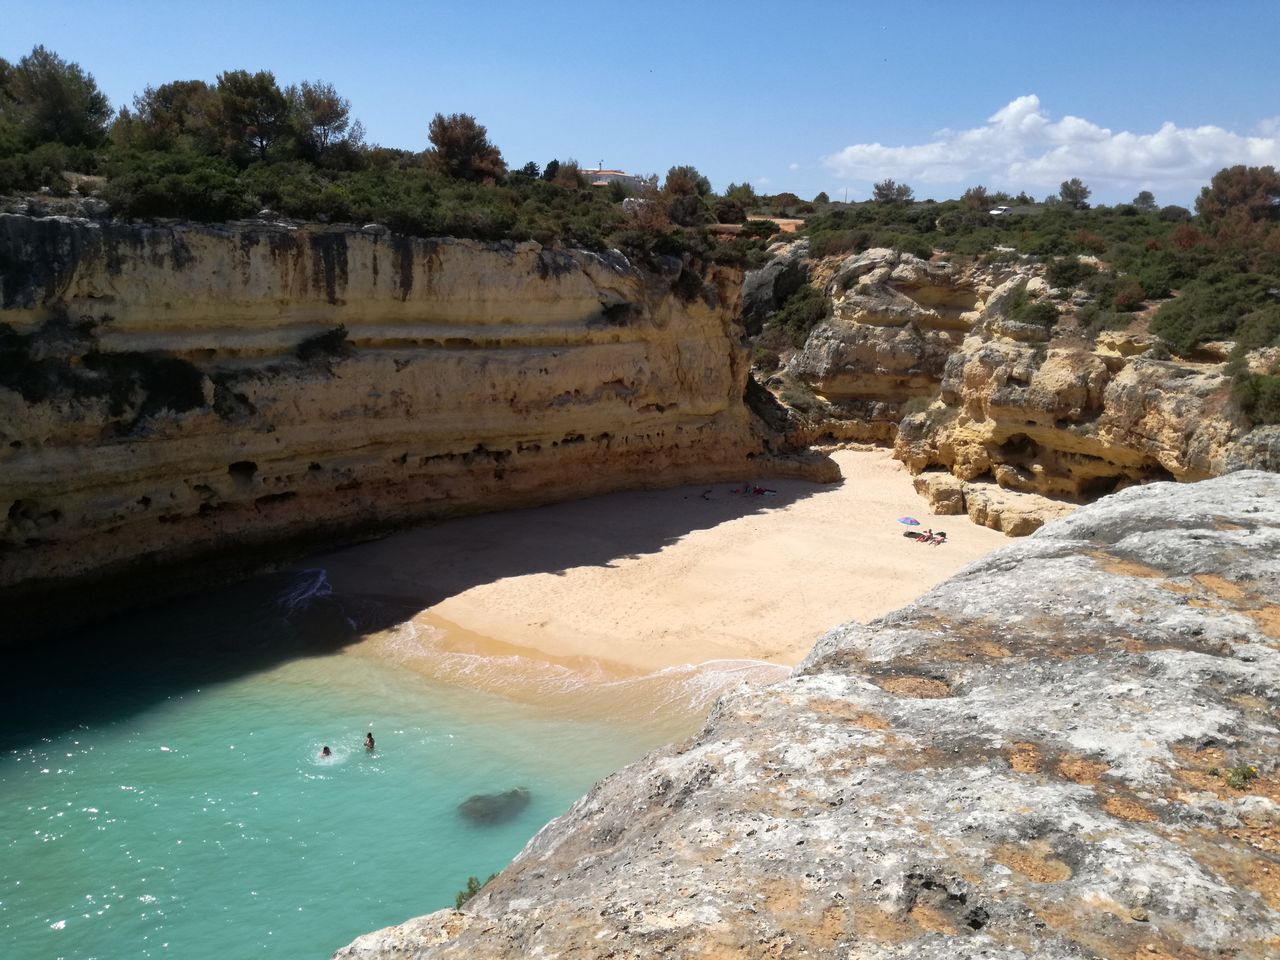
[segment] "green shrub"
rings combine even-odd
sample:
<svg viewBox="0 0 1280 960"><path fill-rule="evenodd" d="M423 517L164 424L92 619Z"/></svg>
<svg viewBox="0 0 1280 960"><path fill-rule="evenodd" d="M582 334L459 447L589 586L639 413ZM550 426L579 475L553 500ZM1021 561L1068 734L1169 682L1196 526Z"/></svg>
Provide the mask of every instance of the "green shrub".
<svg viewBox="0 0 1280 960"><path fill-rule="evenodd" d="M313 220L321 211L320 196L327 186L319 170L310 164L297 161L288 163L254 163L239 175L240 184L255 200L256 205L276 210L290 217Z"/></svg>
<svg viewBox="0 0 1280 960"><path fill-rule="evenodd" d="M257 208L254 198L240 181L233 165L223 158L181 153L148 152L116 159L110 166L105 196L116 215L127 218L175 217L208 222L242 218L251 215Z"/></svg>
<svg viewBox="0 0 1280 960"><path fill-rule="evenodd" d="M1235 333L1238 354L1264 347L1280 346L1280 305L1269 305L1245 316L1240 322Z"/></svg>
<svg viewBox="0 0 1280 960"><path fill-rule="evenodd" d="M1019 258L1017 252L1013 250L992 250L982 255L979 260L980 265L985 266L992 266L1016 263Z"/></svg>
<svg viewBox="0 0 1280 960"><path fill-rule="evenodd" d="M1058 288L1074 288L1098 272L1097 268L1092 264L1081 261L1075 257L1060 257L1049 263L1046 269L1046 280L1051 287Z"/></svg>
<svg viewBox="0 0 1280 960"><path fill-rule="evenodd" d="M1267 374L1241 374L1236 377L1233 383L1233 393L1242 410L1254 424L1280 424L1280 376Z"/></svg>
<svg viewBox="0 0 1280 960"><path fill-rule="evenodd" d="M58 143L45 143L25 152L20 152L0 159L0 193L27 191L36 191L46 187L55 196L66 196L70 191L70 182L65 175L65 170L91 174L96 168L96 159L93 152L83 147L71 147Z"/></svg>
<svg viewBox="0 0 1280 960"><path fill-rule="evenodd" d="M989 256L1006 256L1013 260L1017 259L1017 253L991 253L991 248L999 242L999 238L987 233L980 233L951 239L944 236L939 238L938 247L959 255L976 256L980 255Z"/></svg>
<svg viewBox="0 0 1280 960"><path fill-rule="evenodd" d="M1051 233L1032 237L1025 247L1024 252L1036 256L1060 256L1070 254L1075 251L1074 245L1061 233Z"/></svg>
<svg viewBox="0 0 1280 960"><path fill-rule="evenodd" d="M465 887L458 892L455 897L455 909L461 909L464 904L480 892L483 887L496 878L497 874L495 872L482 882L475 876L468 876Z"/></svg>
<svg viewBox="0 0 1280 960"><path fill-rule="evenodd" d="M832 314L832 306L831 301L822 290L806 283L800 286L784 303L777 313L768 321L768 325L775 326L785 331L791 344L796 347L802 346L813 328L830 318Z"/></svg>
<svg viewBox="0 0 1280 960"><path fill-rule="evenodd" d="M354 354L354 347L347 338L348 332L345 325L341 324L329 330L309 337L300 342L295 351L296 358L305 362L347 358Z"/></svg>
<svg viewBox="0 0 1280 960"><path fill-rule="evenodd" d="M1046 301L1042 301L1034 303L1023 303L1016 306L1010 311L1010 318L1017 321L1050 329L1056 325L1059 317L1058 309L1054 304Z"/></svg>
<svg viewBox="0 0 1280 960"><path fill-rule="evenodd" d="M884 247L911 254L921 259L929 259L933 254L933 244L927 237L908 235L895 232L886 231L874 234L870 246L875 247Z"/></svg>
<svg viewBox="0 0 1280 960"><path fill-rule="evenodd" d="M1194 273L1184 261L1170 250L1150 251L1142 257L1138 264L1130 268L1148 299L1168 298L1174 288L1179 286Z"/></svg>
<svg viewBox="0 0 1280 960"><path fill-rule="evenodd" d="M752 363L753 367L765 373L771 373L777 370L781 365L780 357L778 352L765 346L757 344L753 352Z"/></svg>
<svg viewBox="0 0 1280 960"><path fill-rule="evenodd" d="M85 355L83 367L100 375L111 405L112 416L123 416L132 412L138 419L167 410L180 413L203 407L205 403L203 388L204 375L195 365L184 359L158 354L135 352L108 353L95 351Z"/></svg>
<svg viewBox="0 0 1280 960"><path fill-rule="evenodd" d="M789 378L780 393L780 400L789 407L811 416L817 415L822 411L824 406L822 402L804 382Z"/></svg>
<svg viewBox="0 0 1280 960"><path fill-rule="evenodd" d="M1081 281L1078 285L1083 291L1101 302L1113 305L1114 298L1120 286L1119 280L1113 272L1106 270L1096 270Z"/></svg>
<svg viewBox="0 0 1280 960"><path fill-rule="evenodd" d="M1124 312L1131 312L1139 310L1143 305L1145 298L1145 292L1141 284L1136 279L1130 279L1121 283L1112 297L1111 301L1116 310Z"/></svg>
<svg viewBox="0 0 1280 960"><path fill-rule="evenodd" d="M1269 305L1270 297L1269 290L1280 286L1280 278L1243 269L1241 264L1217 262L1205 269L1193 280L1188 281L1177 298L1161 306L1153 320L1151 330L1184 354L1202 341L1232 338L1246 317Z"/></svg>
<svg viewBox="0 0 1280 960"><path fill-rule="evenodd" d="M742 236L767 239L780 232L777 223L772 220L748 219L743 224Z"/></svg>
<svg viewBox="0 0 1280 960"><path fill-rule="evenodd" d="M864 229L843 229L818 231L810 235L810 256L816 258L861 252L870 246L871 236L870 232Z"/></svg>
<svg viewBox="0 0 1280 960"><path fill-rule="evenodd" d="M732 224L743 224L746 220L746 212L740 203L731 199L723 199L718 201L712 206L716 219L719 223Z"/></svg>
<svg viewBox="0 0 1280 960"><path fill-rule="evenodd" d="M1102 307L1095 303L1091 303L1079 308L1075 315L1080 326L1094 332L1105 329L1113 329L1127 326L1133 319L1126 314L1119 314L1114 309Z"/></svg>
<svg viewBox="0 0 1280 960"><path fill-rule="evenodd" d="M1258 772L1256 767L1249 765L1241 765L1228 770L1223 776L1226 785L1236 790L1245 790L1250 782L1258 777Z"/></svg>
<svg viewBox="0 0 1280 960"><path fill-rule="evenodd" d="M47 399L57 391L59 365L49 358L38 358L32 355L33 335L17 333L8 323L0 323L0 386L19 393L27 403L38 403Z"/></svg>

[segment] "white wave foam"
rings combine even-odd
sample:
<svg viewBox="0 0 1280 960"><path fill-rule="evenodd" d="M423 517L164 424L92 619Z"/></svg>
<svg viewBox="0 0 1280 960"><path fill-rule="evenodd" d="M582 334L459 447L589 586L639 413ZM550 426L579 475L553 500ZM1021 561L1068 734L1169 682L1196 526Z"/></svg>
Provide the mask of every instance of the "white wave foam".
<svg viewBox="0 0 1280 960"><path fill-rule="evenodd" d="M287 614L296 612L303 608L314 599L331 596L333 591L327 579L327 571L322 568L309 568L295 572L295 578L276 598L277 607Z"/></svg>
<svg viewBox="0 0 1280 960"><path fill-rule="evenodd" d="M571 665L518 654L479 652L451 648L446 629L428 623L408 621L369 638L377 655L419 671L440 682L471 688L522 701L534 701L582 716L639 719L703 714L722 693L743 683L764 685L784 679L790 672L788 667L760 660L727 659L671 666L640 675L620 676L604 663L584 658Z"/></svg>

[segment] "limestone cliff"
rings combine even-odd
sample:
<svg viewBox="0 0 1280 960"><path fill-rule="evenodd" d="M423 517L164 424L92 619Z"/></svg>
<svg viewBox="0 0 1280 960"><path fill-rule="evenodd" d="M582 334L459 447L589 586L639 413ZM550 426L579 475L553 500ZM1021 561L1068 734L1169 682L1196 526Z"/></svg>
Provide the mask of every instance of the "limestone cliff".
<svg viewBox="0 0 1280 960"><path fill-rule="evenodd" d="M1253 428L1232 400L1223 347L1193 358L1171 360L1152 336L1081 330L1065 315L1053 329L1019 320L1013 307L1022 302L1054 304L1042 264L1029 256L985 265L927 261L891 250L875 249L859 254L809 263L809 278L830 296L834 316L816 328L787 364L784 375L807 384L823 405L798 438L894 442L897 456L922 479L918 486L938 512L968 512L973 519L1013 534L1026 533L1063 508L1129 485L1160 479L1197 480L1242 467L1273 469L1280 456L1280 439L1275 428ZM1000 491L1031 493L1036 497L1020 509ZM793 265L796 253L788 249L778 260Z"/></svg>
<svg viewBox="0 0 1280 960"><path fill-rule="evenodd" d="M67 218L0 215L0 600L6 604L9 636L131 599L114 584L151 599L172 587L204 583L259 562L280 544L317 544L371 533L401 521L589 495L603 491L801 469L831 477L831 468L769 460L767 434L742 403L748 372L738 315L741 274L718 266L703 272L672 257L647 270L620 256L521 244L399 238L384 230L255 222L216 227L175 224L150 228Z"/></svg>
<svg viewBox="0 0 1280 960"><path fill-rule="evenodd" d="M1262 960L1280 955L1280 718L1280 476L1247 471L1195 484L1157 483L1116 493L979 562L909 606L869 625L850 624L826 635L788 681L724 697L699 735L641 760L604 781L533 839L520 856L461 911L446 910L367 935L334 955L341 960L542 957L582 958L837 957L852 960L995 958L1002 960L1206 960L1211 957Z"/></svg>

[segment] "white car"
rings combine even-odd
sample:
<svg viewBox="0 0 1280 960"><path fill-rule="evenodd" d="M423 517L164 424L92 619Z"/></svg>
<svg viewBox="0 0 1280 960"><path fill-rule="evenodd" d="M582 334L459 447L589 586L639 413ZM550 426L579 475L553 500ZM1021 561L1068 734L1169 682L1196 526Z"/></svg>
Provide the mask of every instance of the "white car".
<svg viewBox="0 0 1280 960"><path fill-rule="evenodd" d="M1011 208L1009 206L1001 205L988 211L989 215L994 216L1003 216L1007 215L1011 212Z"/></svg>

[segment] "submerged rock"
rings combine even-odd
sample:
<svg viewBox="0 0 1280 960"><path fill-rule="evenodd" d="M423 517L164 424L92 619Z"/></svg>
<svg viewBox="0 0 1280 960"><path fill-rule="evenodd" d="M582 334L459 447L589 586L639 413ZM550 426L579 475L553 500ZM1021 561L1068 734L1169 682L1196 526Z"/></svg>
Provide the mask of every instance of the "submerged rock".
<svg viewBox="0 0 1280 960"><path fill-rule="evenodd" d="M522 786L500 793L474 795L459 805L458 810L463 817L478 825L493 825L511 820L527 807L531 799L530 791Z"/></svg>
<svg viewBox="0 0 1280 960"><path fill-rule="evenodd" d="M1280 940L1280 577L1280 476L1248 470L1196 484L1160 483L1123 490L985 558L907 607L870 624L851 623L826 635L788 681L723 697L698 736L645 758L605 780L535 837L517 859L461 911L445 910L367 935L337 953L337 958L651 957L1013 958L1043 960L1230 957L1251 960L1276 957Z"/></svg>

